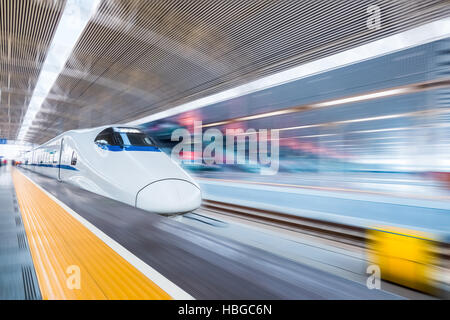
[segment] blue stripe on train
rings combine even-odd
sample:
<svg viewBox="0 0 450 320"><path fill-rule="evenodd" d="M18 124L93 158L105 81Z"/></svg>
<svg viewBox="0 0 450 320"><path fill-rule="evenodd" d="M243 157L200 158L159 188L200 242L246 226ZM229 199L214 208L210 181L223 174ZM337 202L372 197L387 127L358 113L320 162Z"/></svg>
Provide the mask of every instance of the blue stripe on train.
<svg viewBox="0 0 450 320"><path fill-rule="evenodd" d="M78 169L72 166L68 165L62 165L42 164L24 164L27 165L33 166L44 167L59 168L69 170L78 171Z"/></svg>
<svg viewBox="0 0 450 320"><path fill-rule="evenodd" d="M120 151L143 151L156 152L160 152L162 151L158 148L154 146L123 146L125 147L110 145L105 145L97 144L98 147L103 149L105 150L117 152Z"/></svg>

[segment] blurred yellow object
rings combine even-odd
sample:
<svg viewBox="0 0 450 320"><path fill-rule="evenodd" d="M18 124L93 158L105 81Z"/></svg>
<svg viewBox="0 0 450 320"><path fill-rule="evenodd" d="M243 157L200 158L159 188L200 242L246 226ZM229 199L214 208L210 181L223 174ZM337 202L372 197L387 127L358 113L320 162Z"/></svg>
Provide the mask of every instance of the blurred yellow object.
<svg viewBox="0 0 450 320"><path fill-rule="evenodd" d="M368 253L371 263L378 265L381 272L381 278L411 288L429 293L433 293L434 289L433 276L432 276L436 262L435 254L436 250L434 241L424 233L397 228L390 227L381 229L369 229L368 234Z"/></svg>

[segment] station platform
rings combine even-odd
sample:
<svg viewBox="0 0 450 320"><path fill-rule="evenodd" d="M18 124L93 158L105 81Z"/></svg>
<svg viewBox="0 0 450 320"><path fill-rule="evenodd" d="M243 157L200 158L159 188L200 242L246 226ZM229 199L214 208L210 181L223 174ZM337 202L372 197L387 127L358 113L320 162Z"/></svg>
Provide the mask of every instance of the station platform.
<svg viewBox="0 0 450 320"><path fill-rule="evenodd" d="M381 290L370 290L364 285L270 253L260 249L179 222L175 220L153 214L23 169L1 170L1 178L9 187L10 193L1 199L2 208L7 201L13 202L13 182L29 250L28 265L33 266L36 288L35 299L400 299L400 296ZM5 299L14 299L18 297L4 295Z"/></svg>
<svg viewBox="0 0 450 320"><path fill-rule="evenodd" d="M40 299L41 296L31 255L27 240L22 218L18 205L10 171L6 166L1 166L0 169L0 300L9 299L21 300L25 299L30 300Z"/></svg>
<svg viewBox="0 0 450 320"><path fill-rule="evenodd" d="M32 255L39 284L43 299L142 299L146 298L161 299L169 299L169 295L127 261L72 215L68 214L69 209L65 208L17 169L13 169L12 174L14 184L18 197L18 201ZM79 270L80 285L77 286L76 281L70 286L70 276Z"/></svg>

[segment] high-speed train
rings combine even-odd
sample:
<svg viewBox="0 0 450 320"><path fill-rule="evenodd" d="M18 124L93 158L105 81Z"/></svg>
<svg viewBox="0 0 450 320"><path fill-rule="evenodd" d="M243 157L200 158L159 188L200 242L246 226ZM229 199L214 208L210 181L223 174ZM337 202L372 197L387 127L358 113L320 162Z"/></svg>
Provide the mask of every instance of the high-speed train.
<svg viewBox="0 0 450 320"><path fill-rule="evenodd" d="M188 212L198 208L201 203L201 193L199 185L177 164L170 157L160 150L144 132L137 128L117 125L89 129L73 130L64 133L25 154L22 163L23 167L61 181L69 183L84 189L131 205L152 212L168 215Z"/></svg>

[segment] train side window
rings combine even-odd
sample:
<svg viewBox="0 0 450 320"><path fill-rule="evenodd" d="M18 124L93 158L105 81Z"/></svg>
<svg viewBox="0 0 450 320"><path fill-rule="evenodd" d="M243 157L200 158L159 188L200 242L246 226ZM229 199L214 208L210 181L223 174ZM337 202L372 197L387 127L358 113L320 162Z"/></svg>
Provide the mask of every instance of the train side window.
<svg viewBox="0 0 450 320"><path fill-rule="evenodd" d="M77 156L75 151L73 151L71 161L71 165L75 166L77 163Z"/></svg>

